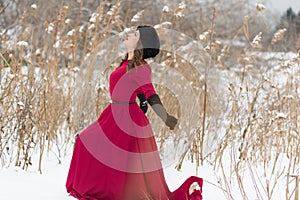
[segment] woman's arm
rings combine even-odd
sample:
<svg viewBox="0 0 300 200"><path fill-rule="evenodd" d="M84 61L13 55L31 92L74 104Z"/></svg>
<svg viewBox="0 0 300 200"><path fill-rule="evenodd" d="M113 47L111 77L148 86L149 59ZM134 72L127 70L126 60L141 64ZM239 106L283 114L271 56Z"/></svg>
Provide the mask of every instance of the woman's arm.
<svg viewBox="0 0 300 200"><path fill-rule="evenodd" d="M140 107L143 112L146 113L148 109L148 106L146 98L144 94L145 93L141 93L137 94L137 96L139 100L140 103L139 104Z"/></svg>
<svg viewBox="0 0 300 200"><path fill-rule="evenodd" d="M158 95L157 94L153 94L155 95L151 95L148 99L148 102L151 106L152 108L155 112L165 123L172 131L174 129L178 121L175 117L168 114L161 101Z"/></svg>
<svg viewBox="0 0 300 200"><path fill-rule="evenodd" d="M138 67L138 69L133 71L134 79L137 85L137 94L143 93L148 102L157 115L161 118L168 127L172 130L174 129L176 125L178 120L174 117L168 114L154 88L151 79L151 72L150 67L146 64L147 65L142 65Z"/></svg>

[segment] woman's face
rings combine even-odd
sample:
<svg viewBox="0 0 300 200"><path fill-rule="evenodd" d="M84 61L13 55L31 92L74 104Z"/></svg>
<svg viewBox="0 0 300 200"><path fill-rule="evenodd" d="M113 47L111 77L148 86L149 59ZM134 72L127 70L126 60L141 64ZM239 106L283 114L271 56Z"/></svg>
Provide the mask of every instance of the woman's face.
<svg viewBox="0 0 300 200"><path fill-rule="evenodd" d="M140 34L138 30L131 28L133 29L131 29L125 33L124 42L125 46L127 47L128 51L132 51L136 49L137 45L138 42L140 38Z"/></svg>

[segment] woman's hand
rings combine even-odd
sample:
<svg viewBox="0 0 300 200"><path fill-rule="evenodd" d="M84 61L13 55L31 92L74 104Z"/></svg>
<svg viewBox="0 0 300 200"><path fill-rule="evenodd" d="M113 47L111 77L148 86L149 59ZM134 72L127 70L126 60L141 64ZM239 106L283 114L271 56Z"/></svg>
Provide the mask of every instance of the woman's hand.
<svg viewBox="0 0 300 200"><path fill-rule="evenodd" d="M174 130L175 127L178 121L178 119L173 116L172 116L168 114L167 113L167 118L165 124L171 129L169 130Z"/></svg>

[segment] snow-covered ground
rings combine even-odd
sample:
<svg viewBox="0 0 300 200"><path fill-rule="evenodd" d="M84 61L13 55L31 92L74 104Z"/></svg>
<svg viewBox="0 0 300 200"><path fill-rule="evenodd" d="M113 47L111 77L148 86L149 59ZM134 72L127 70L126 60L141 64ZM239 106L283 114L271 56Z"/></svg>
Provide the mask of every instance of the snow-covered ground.
<svg viewBox="0 0 300 200"><path fill-rule="evenodd" d="M65 184L71 156L67 156L64 160L62 164L58 164L56 159L45 158L43 162L43 173L41 174L31 168L27 172L13 167L0 169L0 199L3 200L64 200L70 200L75 198L68 196L68 195L65 189ZM170 166L164 170L166 179L169 186L170 190L175 190L184 180L190 176L195 175L195 165L186 162L183 166L183 170L180 172L174 169L174 165ZM199 176L204 177L205 181L203 194L206 199L225 199L222 190L218 189L219 188L206 182L207 181L217 184L217 180L212 169L204 167L199 170Z"/></svg>
<svg viewBox="0 0 300 200"><path fill-rule="evenodd" d="M67 155L63 160L62 164L58 164L56 157L51 160L50 156L44 158L43 163L43 173L39 174L33 167L26 171L14 168L13 167L0 169L0 199L5 200L71 200L75 198L68 196L68 195L65 189L65 183L68 171L71 155ZM206 164L198 169L198 175L204 179L203 192L204 199L209 200L235 199L238 200L243 199L238 184L236 180L229 180L230 172L227 158L224 164L224 175L221 170L214 170L212 166L208 164ZM266 192L263 186L269 181L271 187L276 181L276 185L271 200L279 200L286 199L285 194L286 176L284 175L277 180L269 180L262 176L263 170L252 167L245 170L245 171L241 177L247 198L250 200L267 199ZM176 189L185 179L192 175L196 175L195 165L187 161L184 162L182 170L180 172L174 169L175 164L167 166L164 170L166 179L171 191ZM279 163L278 167L282 168L287 167L284 163L287 161L283 155L279 159ZM229 198L221 187L231 193ZM253 184L254 179L257 185ZM229 184L227 188L225 183Z"/></svg>

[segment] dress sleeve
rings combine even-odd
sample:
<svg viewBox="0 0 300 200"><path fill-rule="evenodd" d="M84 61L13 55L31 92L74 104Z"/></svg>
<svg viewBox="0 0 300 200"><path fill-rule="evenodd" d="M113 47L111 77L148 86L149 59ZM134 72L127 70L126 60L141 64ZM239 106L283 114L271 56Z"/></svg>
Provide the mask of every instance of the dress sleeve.
<svg viewBox="0 0 300 200"><path fill-rule="evenodd" d="M150 67L146 64L142 65L137 67L139 68L132 70L135 70L135 78L134 78L137 85L136 90L137 94L141 93L145 93L144 94L146 98L147 99L154 94L156 94L156 92L153 86L151 78L151 71Z"/></svg>

